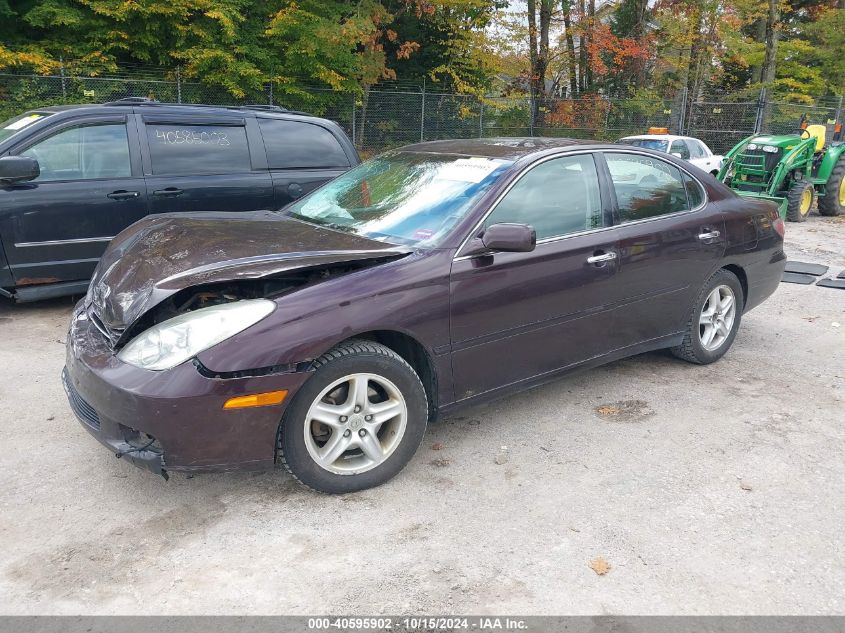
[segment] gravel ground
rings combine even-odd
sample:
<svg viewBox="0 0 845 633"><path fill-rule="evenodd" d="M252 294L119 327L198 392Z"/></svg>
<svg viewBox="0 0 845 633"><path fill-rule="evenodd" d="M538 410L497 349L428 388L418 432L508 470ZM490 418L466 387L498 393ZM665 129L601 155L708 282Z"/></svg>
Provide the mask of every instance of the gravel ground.
<svg viewBox="0 0 845 633"><path fill-rule="evenodd" d="M59 381L71 300L15 306L0 302L1 470L5 474L0 496L0 594L3 613L100 614L516 613L521 614L845 614L845 291L782 283L774 297L745 317L732 351L715 366L694 367L657 352L614 363L451 418L431 427L417 456L397 479L381 488L342 497L319 496L302 489L284 473L173 476L169 483L112 457L73 419ZM813 217L807 223L786 225L790 258L829 264L834 275L845 267L845 222Z"/></svg>

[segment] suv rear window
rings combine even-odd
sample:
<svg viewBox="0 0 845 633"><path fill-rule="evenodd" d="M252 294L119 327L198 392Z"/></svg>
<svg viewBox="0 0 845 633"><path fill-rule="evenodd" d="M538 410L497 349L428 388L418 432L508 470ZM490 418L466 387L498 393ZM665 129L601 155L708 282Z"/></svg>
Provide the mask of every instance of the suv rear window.
<svg viewBox="0 0 845 633"><path fill-rule="evenodd" d="M246 172L251 171L251 162L245 128L240 126L212 125L180 125L147 123L146 127L152 165L152 173L158 175L215 174Z"/></svg>
<svg viewBox="0 0 845 633"><path fill-rule="evenodd" d="M350 166L349 160L339 142L330 131L318 125L297 121L260 118L259 125L263 136L270 169L311 168L346 168Z"/></svg>

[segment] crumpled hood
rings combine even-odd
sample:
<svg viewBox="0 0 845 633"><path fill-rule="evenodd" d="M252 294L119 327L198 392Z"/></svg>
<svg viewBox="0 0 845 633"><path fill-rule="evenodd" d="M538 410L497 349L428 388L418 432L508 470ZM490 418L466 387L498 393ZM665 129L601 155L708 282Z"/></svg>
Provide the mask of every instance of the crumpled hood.
<svg viewBox="0 0 845 633"><path fill-rule="evenodd" d="M182 289L201 284L267 277L295 269L311 268L340 262L389 257L407 254L410 249L320 227L288 218L275 212L261 211L245 213L205 212L154 215L135 223L115 237L101 259L92 281L87 299L104 325L112 330L122 331L154 306Z"/></svg>

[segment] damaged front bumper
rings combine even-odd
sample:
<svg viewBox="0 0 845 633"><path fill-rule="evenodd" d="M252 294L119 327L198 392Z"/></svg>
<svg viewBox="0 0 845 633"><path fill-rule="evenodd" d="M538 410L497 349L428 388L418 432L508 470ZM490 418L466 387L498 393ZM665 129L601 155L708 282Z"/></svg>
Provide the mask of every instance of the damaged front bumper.
<svg viewBox="0 0 845 633"><path fill-rule="evenodd" d="M119 458L124 458L139 467L167 478L167 472L164 467L163 454L159 441L131 428L107 419L103 421L96 410L84 399L71 382L66 366L62 372L62 383L72 410L85 429Z"/></svg>
<svg viewBox="0 0 845 633"><path fill-rule="evenodd" d="M116 455L152 472L165 475L169 471L195 472L204 471L257 470L272 468L275 460L276 434L285 408L311 372L280 369L275 373L257 375L241 372L232 378L209 375L196 361L189 361L166 371L149 371L123 363L116 356L108 340L95 326L85 312L81 301L74 311L67 340L66 363L62 378L71 408L86 430ZM278 405L224 411L223 404L232 397L285 389L289 392L285 401Z"/></svg>

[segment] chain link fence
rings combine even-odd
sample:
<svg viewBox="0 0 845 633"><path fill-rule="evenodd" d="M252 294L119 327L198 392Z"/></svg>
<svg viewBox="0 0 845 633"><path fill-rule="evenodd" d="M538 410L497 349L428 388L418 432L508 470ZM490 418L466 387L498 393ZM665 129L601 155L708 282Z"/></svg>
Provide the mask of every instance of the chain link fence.
<svg viewBox="0 0 845 633"><path fill-rule="evenodd" d="M668 128L670 132L702 138L717 154L726 152L741 139L755 132L781 133L795 130L803 113L815 124L842 120L843 97L819 98L812 104L784 103L768 99L764 91L755 98L734 100L728 96L691 100L683 92L670 99L609 99L597 95L576 99L547 99L539 102L529 97L479 97L381 85L358 95L305 86L287 87L283 96L278 87L269 84L238 99L222 88L181 79L177 71L163 76L83 77L0 74L0 122L26 110L53 105L106 102L128 97L151 97L163 102L223 105L267 104L306 111L338 122L365 156L385 149L421 141L451 138L514 136L562 136L612 141L624 136L644 133L651 126Z"/></svg>

